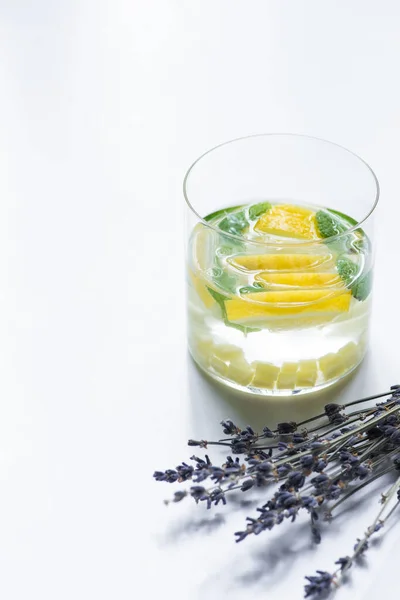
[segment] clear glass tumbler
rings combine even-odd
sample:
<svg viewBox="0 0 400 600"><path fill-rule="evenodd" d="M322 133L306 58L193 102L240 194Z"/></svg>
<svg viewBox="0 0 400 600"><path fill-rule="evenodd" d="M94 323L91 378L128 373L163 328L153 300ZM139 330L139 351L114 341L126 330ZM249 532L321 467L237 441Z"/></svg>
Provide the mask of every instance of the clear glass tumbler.
<svg viewBox="0 0 400 600"><path fill-rule="evenodd" d="M202 155L189 169L184 180L184 194L187 206L187 268L188 338L190 352L198 365L212 377L234 388L251 393L276 396L307 393L332 385L355 369L365 356L370 311L373 261L373 218L379 195L378 181L370 167L355 154L333 143L307 136L278 134L266 134L237 139L218 146Z"/></svg>

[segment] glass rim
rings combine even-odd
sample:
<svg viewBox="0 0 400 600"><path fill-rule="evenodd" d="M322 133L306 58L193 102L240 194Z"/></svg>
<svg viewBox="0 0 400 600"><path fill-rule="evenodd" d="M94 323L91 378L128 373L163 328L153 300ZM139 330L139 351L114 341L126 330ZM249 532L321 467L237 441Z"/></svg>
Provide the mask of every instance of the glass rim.
<svg viewBox="0 0 400 600"><path fill-rule="evenodd" d="M203 225L221 234L221 230L216 226L209 222L199 215L190 201L187 191L187 186L189 178L195 166L205 157L214 151L236 142L262 137L277 137L300 138L324 143L340 149L346 152L360 161L367 169L372 176L376 187L375 195L372 206L366 215L353 226L338 234L329 237L312 240L307 239L303 240L291 240L292 246L305 245L324 244L328 242L333 242L358 229L367 221L374 211L378 203L380 196L380 187L378 179L375 173L368 163L356 153L341 145L319 137L302 134L292 133L261 133L238 137L221 143L213 147L202 154L191 164L186 173L183 180L183 193L185 201L188 207ZM222 231L223 235L229 238L245 243L257 245L264 247L276 245L282 245L282 241L272 241L250 240L242 236Z"/></svg>

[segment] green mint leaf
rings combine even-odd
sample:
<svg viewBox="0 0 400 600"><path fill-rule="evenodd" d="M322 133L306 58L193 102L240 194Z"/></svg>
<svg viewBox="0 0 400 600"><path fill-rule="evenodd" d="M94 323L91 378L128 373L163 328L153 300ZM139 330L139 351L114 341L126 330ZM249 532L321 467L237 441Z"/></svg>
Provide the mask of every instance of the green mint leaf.
<svg viewBox="0 0 400 600"><path fill-rule="evenodd" d="M361 252L368 252L370 248L370 242L368 237L364 230L360 227L353 232L354 233L360 235L359 240L350 243L352 246ZM325 211L334 215L335 215L341 219L349 227L344 227L343 231L351 228L358 224L357 220L352 218L337 210L333 210L333 208L330 208Z"/></svg>
<svg viewBox="0 0 400 600"><path fill-rule="evenodd" d="M254 220L266 212L271 209L271 204L268 202L263 202L250 206L249 211L249 216L250 220Z"/></svg>
<svg viewBox="0 0 400 600"><path fill-rule="evenodd" d="M221 308L224 319L226 319L226 314L225 301L227 297L211 288L207 286L207 289L210 294Z"/></svg>
<svg viewBox="0 0 400 600"><path fill-rule="evenodd" d="M238 206L230 207L222 209L221 209L212 213L211 213L203 218L203 220L209 222L230 213L242 208L242 205Z"/></svg>
<svg viewBox="0 0 400 600"><path fill-rule="evenodd" d="M352 293L355 298L360 301L364 301L369 295L371 291L372 287L372 272L370 271L363 276L362 276L358 282L354 285L352 289Z"/></svg>
<svg viewBox="0 0 400 600"><path fill-rule="evenodd" d="M248 333L261 331L261 329L259 328L254 328L234 323L231 322L226 319L225 320L225 325L229 327L242 331L246 336Z"/></svg>
<svg viewBox="0 0 400 600"><path fill-rule="evenodd" d="M253 285L249 285L241 287L239 290L240 294L254 293L259 292L265 291L265 287L260 283L256 281Z"/></svg>
<svg viewBox="0 0 400 600"><path fill-rule="evenodd" d="M236 285L237 281L235 276L229 275L226 271L221 268L217 266L213 270L213 279L217 285L227 292L232 293L236 293Z"/></svg>
<svg viewBox="0 0 400 600"><path fill-rule="evenodd" d="M337 260L337 271L347 287L349 287L354 298L360 301L364 301L368 296L372 287L372 273L371 271L357 278L359 271L358 266L348 258L342 257Z"/></svg>
<svg viewBox="0 0 400 600"><path fill-rule="evenodd" d="M218 226L223 231L230 234L236 235L240 235L243 231L249 224L245 214L244 209L238 212L227 216L221 220Z"/></svg>
<svg viewBox="0 0 400 600"><path fill-rule="evenodd" d="M339 275L347 287L351 287L351 286L359 271L358 267L351 259L344 257L338 259L336 264Z"/></svg>
<svg viewBox="0 0 400 600"><path fill-rule="evenodd" d="M318 210L315 216L316 220L317 228L321 237L325 238L329 238L337 235L344 232L346 228L335 216L324 210Z"/></svg>
<svg viewBox="0 0 400 600"><path fill-rule="evenodd" d="M350 227L355 227L353 226L357 225L358 221L351 217L339 211L332 209L327 209L329 213L333 213L335 215L339 217L343 220L348 223Z"/></svg>

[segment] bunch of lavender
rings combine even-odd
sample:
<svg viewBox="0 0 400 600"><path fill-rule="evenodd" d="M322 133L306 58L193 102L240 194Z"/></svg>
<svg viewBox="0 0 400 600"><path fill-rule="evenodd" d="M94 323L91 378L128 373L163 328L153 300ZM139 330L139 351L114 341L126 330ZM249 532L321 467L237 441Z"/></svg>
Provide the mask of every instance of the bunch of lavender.
<svg viewBox="0 0 400 600"><path fill-rule="evenodd" d="M271 529L288 519L293 523L301 510L309 514L312 539L317 543L321 542L320 519L331 520L340 505L357 492L385 474L392 473L396 475L395 481L388 491L380 496L381 507L376 518L355 545L352 554L338 559L336 569L331 573L319 570L315 576L306 577L305 597L316 598L327 593L342 582L345 574L368 548L369 538L384 526L400 503L400 385L395 385L387 392L340 405L333 403L325 405L323 413L301 422L279 423L275 431L265 426L261 433L257 433L249 426L242 430L230 420L222 421L223 432L228 437L217 441L189 440L188 445L206 449L213 444L230 449L223 465L214 465L207 454L204 459L193 455L190 464L184 462L175 468L153 473L156 480L171 483L193 482L189 488L176 491L171 501L178 502L190 496L198 503L205 502L208 508L220 503L226 504L230 492L237 490L245 492L253 488L263 488L277 482L280 487L257 510L257 515L248 518L243 530L235 533L237 542ZM386 399L371 406L371 401L386 397Z"/></svg>

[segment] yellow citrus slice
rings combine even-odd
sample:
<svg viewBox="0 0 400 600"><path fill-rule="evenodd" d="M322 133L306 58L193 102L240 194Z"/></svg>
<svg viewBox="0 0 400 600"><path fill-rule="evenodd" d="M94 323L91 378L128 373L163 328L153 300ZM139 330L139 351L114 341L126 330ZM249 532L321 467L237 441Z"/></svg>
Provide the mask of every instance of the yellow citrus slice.
<svg viewBox="0 0 400 600"><path fill-rule="evenodd" d="M316 272L302 273L272 273L264 272L266 273L261 273L255 277L256 280L274 286L288 286L309 288L335 286L342 286L344 285L340 277L335 273Z"/></svg>
<svg viewBox="0 0 400 600"><path fill-rule="evenodd" d="M303 360L299 362L298 370L296 377L296 387L302 388L307 387L312 387L315 385L318 375L318 369L316 360Z"/></svg>
<svg viewBox="0 0 400 600"><path fill-rule="evenodd" d="M189 341L193 352L199 360L207 366L209 365L210 360L212 356L215 345L212 339L207 337L201 337L197 338L193 338Z"/></svg>
<svg viewBox="0 0 400 600"><path fill-rule="evenodd" d="M306 269L315 269L322 266L326 268L334 266L333 258L333 254L285 254L280 254L243 255L238 255L230 261L233 266L252 271L261 271L265 270L272 271L298 271Z"/></svg>
<svg viewBox="0 0 400 600"><path fill-rule="evenodd" d="M212 266L214 258L216 238L215 237L215 232L199 223L193 230L193 242L192 246L193 250L192 261L193 268L189 267L188 271L190 280L199 297L207 309L215 304L215 301L207 289L206 282L203 274Z"/></svg>
<svg viewBox="0 0 400 600"><path fill-rule="evenodd" d="M262 388L274 388L280 369L276 366L270 363L256 361L252 363L252 366L255 371L254 377L250 385L257 387Z"/></svg>
<svg viewBox="0 0 400 600"><path fill-rule="evenodd" d="M201 224L197 224L192 233L193 239L192 243L193 253L193 263L195 270L205 271L211 267L213 263L217 238L216 237L216 233L211 229Z"/></svg>
<svg viewBox="0 0 400 600"><path fill-rule="evenodd" d="M243 350L239 347L234 345L228 344L219 344L214 346L214 355L224 361L232 361L237 358L243 358Z"/></svg>
<svg viewBox="0 0 400 600"><path fill-rule="evenodd" d="M329 380L333 378L338 377L356 365L361 355L359 347L353 342L350 342L343 347L336 353L330 353L324 356L319 359L319 367L324 376L325 380Z"/></svg>
<svg viewBox="0 0 400 600"><path fill-rule="evenodd" d="M207 287L205 282L200 276L195 274L190 268L189 271L189 277L191 282L199 297L205 306L207 308L211 308L212 305L215 304L215 301L209 292L208 293Z"/></svg>
<svg viewBox="0 0 400 600"><path fill-rule="evenodd" d="M298 363L294 362L287 362L282 365L277 381L277 389L292 389L295 387L296 375L298 368Z"/></svg>
<svg viewBox="0 0 400 600"><path fill-rule="evenodd" d="M254 374L254 370L247 361L242 357L238 356L230 361L227 373L227 377L231 380L236 382L241 385L246 386L250 383L252 379Z"/></svg>
<svg viewBox="0 0 400 600"><path fill-rule="evenodd" d="M320 315L321 313L334 314L344 312L349 310L351 298L351 292L346 290L340 291L336 291L316 289L303 290L281 291L252 293L246 294L245 299L235 298L226 301L225 305L227 314L227 318L231 321L240 321L258 317L269 316L308 315Z"/></svg>
<svg viewBox="0 0 400 600"><path fill-rule="evenodd" d="M210 359L210 366L214 371L220 375L224 376L227 374L228 368L228 362L223 360L214 354Z"/></svg>
<svg viewBox="0 0 400 600"><path fill-rule="evenodd" d="M315 212L295 205L280 204L272 206L270 210L263 214L257 222L254 228L256 231L273 235L301 239L316 239L320 238L316 224Z"/></svg>

